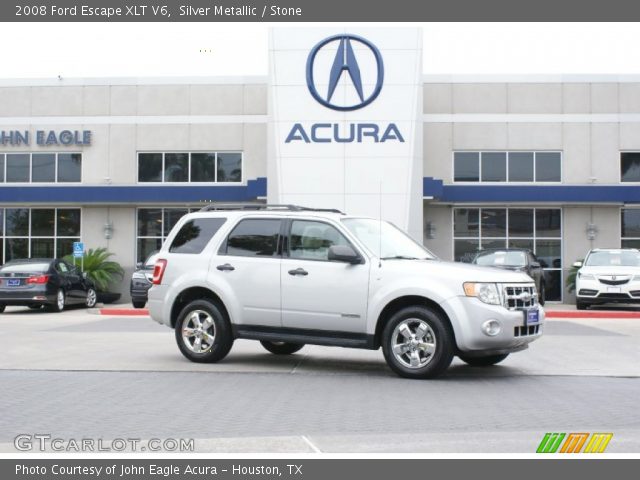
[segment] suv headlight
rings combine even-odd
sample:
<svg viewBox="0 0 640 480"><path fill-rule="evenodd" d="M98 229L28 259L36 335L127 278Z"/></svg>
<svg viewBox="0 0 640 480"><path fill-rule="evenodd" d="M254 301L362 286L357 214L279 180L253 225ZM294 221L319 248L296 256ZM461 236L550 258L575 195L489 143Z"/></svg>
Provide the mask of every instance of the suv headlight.
<svg viewBox="0 0 640 480"><path fill-rule="evenodd" d="M500 297L496 283L485 283L467 282L463 284L465 295L469 297L476 297L484 303L492 305L500 305L501 303Z"/></svg>

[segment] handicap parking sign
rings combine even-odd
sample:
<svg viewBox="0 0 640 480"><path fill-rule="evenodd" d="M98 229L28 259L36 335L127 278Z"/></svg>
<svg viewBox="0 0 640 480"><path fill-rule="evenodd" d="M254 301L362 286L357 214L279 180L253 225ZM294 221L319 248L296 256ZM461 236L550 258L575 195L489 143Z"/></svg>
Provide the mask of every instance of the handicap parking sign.
<svg viewBox="0 0 640 480"><path fill-rule="evenodd" d="M74 258L82 258L84 255L84 243L82 242L73 242L73 254Z"/></svg>

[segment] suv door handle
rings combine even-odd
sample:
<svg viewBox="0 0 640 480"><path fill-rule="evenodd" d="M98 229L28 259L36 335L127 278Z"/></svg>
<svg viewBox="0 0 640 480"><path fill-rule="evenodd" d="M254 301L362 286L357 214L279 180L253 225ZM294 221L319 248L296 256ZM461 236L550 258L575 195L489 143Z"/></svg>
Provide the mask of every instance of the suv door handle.
<svg viewBox="0 0 640 480"><path fill-rule="evenodd" d="M227 264L219 265L216 268L220 271L232 271L236 269L231 265L229 263L225 263Z"/></svg>
<svg viewBox="0 0 640 480"><path fill-rule="evenodd" d="M296 275L300 275L304 276L308 275L308 272L302 268L296 268L298 269L289 270L288 272L289 274L294 276Z"/></svg>

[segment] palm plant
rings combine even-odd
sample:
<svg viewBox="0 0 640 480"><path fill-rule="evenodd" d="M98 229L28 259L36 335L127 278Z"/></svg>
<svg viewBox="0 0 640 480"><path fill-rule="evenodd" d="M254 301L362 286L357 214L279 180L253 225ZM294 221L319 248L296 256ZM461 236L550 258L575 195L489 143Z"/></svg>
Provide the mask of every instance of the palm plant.
<svg viewBox="0 0 640 480"><path fill-rule="evenodd" d="M108 291L109 287L117 280L121 280L124 275L124 271L118 262L107 260L114 254L107 251L106 248L101 247L96 249L89 249L85 254L82 263L82 271L86 272L87 278L93 281L98 291L104 292ZM69 255L64 258L70 263L74 263L73 256Z"/></svg>
<svg viewBox="0 0 640 480"><path fill-rule="evenodd" d="M575 291L576 285L576 281L577 273L580 267L575 267L577 266L572 265L569 270L568 274L565 280L566 286L569 292ZM576 261L582 263L583 263L584 259L580 259Z"/></svg>

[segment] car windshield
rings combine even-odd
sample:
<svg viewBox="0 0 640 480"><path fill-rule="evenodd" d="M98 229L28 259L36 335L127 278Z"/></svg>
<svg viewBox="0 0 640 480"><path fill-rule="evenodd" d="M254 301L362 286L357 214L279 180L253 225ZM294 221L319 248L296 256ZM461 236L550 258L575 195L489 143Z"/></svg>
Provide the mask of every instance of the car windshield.
<svg viewBox="0 0 640 480"><path fill-rule="evenodd" d="M0 275L15 273L22 273L26 274L37 273L43 273L49 270L49 263L9 263L0 268Z"/></svg>
<svg viewBox="0 0 640 480"><path fill-rule="evenodd" d="M374 219L350 218L341 220L344 225L375 255L383 259L435 259L436 257L429 251L395 226L387 222Z"/></svg>
<svg viewBox="0 0 640 480"><path fill-rule="evenodd" d="M519 251L498 251L494 252L481 253L477 256L474 263L484 266L505 266L520 267L526 265L526 257L525 252Z"/></svg>
<svg viewBox="0 0 640 480"><path fill-rule="evenodd" d="M592 252L588 257L585 263L588 266L640 266L640 252L634 251L614 250L612 251L600 251Z"/></svg>

